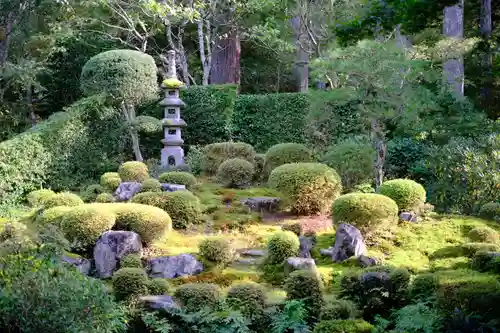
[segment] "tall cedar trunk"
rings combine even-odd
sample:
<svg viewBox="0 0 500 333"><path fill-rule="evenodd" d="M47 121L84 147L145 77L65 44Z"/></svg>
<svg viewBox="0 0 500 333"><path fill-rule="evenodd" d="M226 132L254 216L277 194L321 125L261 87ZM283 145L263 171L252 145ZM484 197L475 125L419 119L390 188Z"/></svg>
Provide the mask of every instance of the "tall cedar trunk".
<svg viewBox="0 0 500 333"><path fill-rule="evenodd" d="M309 54L307 50L308 44L308 38L307 34L305 30L305 26L302 21L302 17L300 14L295 17L291 19L291 24L294 31L295 38L296 52L295 69L295 74L298 92L307 92L309 83L308 81L309 75Z"/></svg>
<svg viewBox="0 0 500 333"><path fill-rule="evenodd" d="M12 31L14 27L15 19L15 12L9 12L2 26L0 26L0 67L4 66L8 58L9 49Z"/></svg>
<svg viewBox="0 0 500 333"><path fill-rule="evenodd" d="M132 145L132 149L135 156L136 161L142 162L143 160L142 154L140 149L139 136L137 130L132 126L135 121L135 110L133 105L128 105L122 102L122 110L123 114L128 126L131 137Z"/></svg>
<svg viewBox="0 0 500 333"><path fill-rule="evenodd" d="M33 87L34 86L30 85L27 87L26 94L26 101L29 112L29 117L32 127L36 126L37 122L37 120L34 108L33 101Z"/></svg>
<svg viewBox="0 0 500 333"><path fill-rule="evenodd" d="M453 6L445 7L444 12L443 32L444 36L461 40L463 37L464 32L463 17L463 0L459 0L457 4ZM464 95L464 66L463 57L459 56L455 58L446 60L443 66L443 73L448 83L454 90L457 98L462 98Z"/></svg>
<svg viewBox="0 0 500 333"><path fill-rule="evenodd" d="M492 33L492 11L491 0L482 0L479 27L482 39L482 52L481 56L482 76L482 82L480 90L481 100L482 104L487 110L491 110L493 104L491 98L491 93L493 85L493 74L492 70L493 62L493 53L491 49L490 40ZM495 118L494 113L489 115Z"/></svg>
<svg viewBox="0 0 500 333"><path fill-rule="evenodd" d="M376 119L372 119L371 124L371 131L372 143L375 149L376 155L373 166L374 174L375 189L378 189L382 185L384 178L384 167L386 156L387 147L383 124L380 120Z"/></svg>
<svg viewBox="0 0 500 333"><path fill-rule="evenodd" d="M233 84L240 85L240 65L241 49L239 35L237 29L235 28L230 31L226 37L218 40L213 50L211 67L210 80L211 84Z"/></svg>

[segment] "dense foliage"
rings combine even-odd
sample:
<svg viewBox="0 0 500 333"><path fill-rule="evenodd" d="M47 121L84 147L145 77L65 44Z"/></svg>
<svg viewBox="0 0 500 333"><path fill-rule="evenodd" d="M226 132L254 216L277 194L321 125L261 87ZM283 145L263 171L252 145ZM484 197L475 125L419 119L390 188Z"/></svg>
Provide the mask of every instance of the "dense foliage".
<svg viewBox="0 0 500 333"><path fill-rule="evenodd" d="M246 187L250 185L254 177L254 167L252 163L246 160L239 158L233 158L225 161L220 164L217 170L216 177L217 182L225 187L232 188L242 188Z"/></svg>

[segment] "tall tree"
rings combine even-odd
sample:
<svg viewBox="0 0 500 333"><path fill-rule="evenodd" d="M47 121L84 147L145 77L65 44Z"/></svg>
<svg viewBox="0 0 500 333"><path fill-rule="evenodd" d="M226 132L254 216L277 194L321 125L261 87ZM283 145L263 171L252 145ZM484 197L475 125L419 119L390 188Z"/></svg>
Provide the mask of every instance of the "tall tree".
<svg viewBox="0 0 500 333"><path fill-rule="evenodd" d="M457 4L450 6L444 8L443 31L444 36L452 39L458 42L462 40L464 36L464 0L459 0ZM463 56L456 56L445 61L443 65L443 73L448 83L453 89L457 98L462 98L464 95L464 63Z"/></svg>
<svg viewBox="0 0 500 333"><path fill-rule="evenodd" d="M491 46L492 28L492 7L491 0L481 0L481 5L479 25L480 34L482 38L481 49L482 54L481 55L482 80L481 93L481 99L484 107L488 109L491 107L491 91L493 84L493 74L492 70L493 62L493 54Z"/></svg>

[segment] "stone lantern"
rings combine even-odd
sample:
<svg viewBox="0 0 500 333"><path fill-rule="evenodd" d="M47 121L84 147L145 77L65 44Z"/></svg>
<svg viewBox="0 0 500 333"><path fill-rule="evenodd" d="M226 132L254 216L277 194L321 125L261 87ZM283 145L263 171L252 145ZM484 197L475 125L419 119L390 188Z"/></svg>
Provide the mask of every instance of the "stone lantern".
<svg viewBox="0 0 500 333"><path fill-rule="evenodd" d="M161 152L161 165L165 168L184 164L184 151L182 147L184 142L182 138L181 129L186 126L186 122L181 117L181 110L185 105L183 101L179 98L179 90L184 85L181 81L177 79L175 59L175 51L171 50L167 54L168 66L167 79L163 81L161 87L165 92L165 97L159 104L164 107L164 119L162 120L164 132L164 138L162 141L164 147Z"/></svg>

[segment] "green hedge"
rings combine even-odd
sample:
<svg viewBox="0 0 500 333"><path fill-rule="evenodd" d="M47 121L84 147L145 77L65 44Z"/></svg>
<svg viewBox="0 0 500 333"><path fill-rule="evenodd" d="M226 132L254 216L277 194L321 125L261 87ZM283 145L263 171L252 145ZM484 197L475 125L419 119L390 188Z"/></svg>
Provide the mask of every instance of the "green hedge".
<svg viewBox="0 0 500 333"><path fill-rule="evenodd" d="M236 101L233 120L235 140L248 143L255 147L257 151L262 152L267 151L268 148L276 144L286 142L305 143L305 132L304 130L306 113L309 108L309 95L298 93L281 93L279 94L255 95L240 95Z"/></svg>
<svg viewBox="0 0 500 333"><path fill-rule="evenodd" d="M108 107L105 100L97 96L83 99L66 109L66 112L57 113L35 127L7 141L0 143L0 205L13 203L22 199L23 195L33 190L43 187L56 190L75 189L92 179L97 180L102 173L111 169L116 169L122 154L128 146L128 138L123 128L119 113L112 108Z"/></svg>

